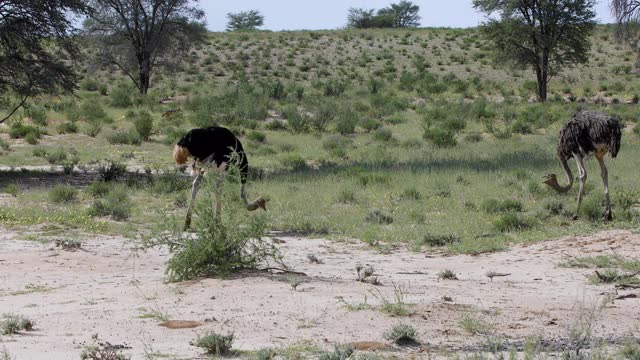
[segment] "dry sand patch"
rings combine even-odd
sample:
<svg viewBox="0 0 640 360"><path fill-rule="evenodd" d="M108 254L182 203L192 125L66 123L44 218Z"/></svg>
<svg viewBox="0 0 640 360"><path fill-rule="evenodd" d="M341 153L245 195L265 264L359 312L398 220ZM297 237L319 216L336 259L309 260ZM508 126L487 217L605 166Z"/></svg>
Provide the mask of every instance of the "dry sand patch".
<svg viewBox="0 0 640 360"><path fill-rule="evenodd" d="M52 245L18 240L15 233L4 230L0 236L0 313L10 312L27 316L36 322L36 331L1 338L0 346L19 359L75 359L96 332L105 341L130 347L125 352L137 360L149 352L184 358L198 357L202 354L188 343L206 330L236 334L235 349L251 350L267 347L284 347L306 341L329 348L335 343L355 343L362 347L383 348L385 330L398 323L409 323L417 329L425 349L470 349L494 335L515 343L533 335L542 335L550 341L562 341L582 309L593 309L606 296L615 292L613 285L588 285L585 276L594 270L557 267L565 257L615 253L630 258L640 258L640 236L627 231L613 230L586 237L559 239L525 246L515 245L508 251L477 256L436 256L402 250L382 254L359 242L347 243L280 235L286 264L307 276L258 272L242 274L228 279L206 279L174 284L165 283L164 267L169 254L162 250L139 251L131 241L116 237L92 236L84 239L81 251L64 251ZM594 331L597 337L613 340L640 334L640 300L635 298L614 301L601 310ZM394 285L401 286L407 303L415 304L410 317L392 317L376 309L384 299L394 302ZM356 281L355 267L357 263L372 265L381 282L379 286ZM471 335L460 323L465 320L478 320L486 327ZM444 269L453 269L460 280L440 280L437 274ZM371 309L350 312L344 304L363 304L366 300ZM489 271L512 274L490 280L486 275ZM159 326L167 320L192 321L174 326ZM308 254L314 254L322 263L309 262ZM398 354L425 350L412 348ZM299 283L294 291L292 283Z"/></svg>

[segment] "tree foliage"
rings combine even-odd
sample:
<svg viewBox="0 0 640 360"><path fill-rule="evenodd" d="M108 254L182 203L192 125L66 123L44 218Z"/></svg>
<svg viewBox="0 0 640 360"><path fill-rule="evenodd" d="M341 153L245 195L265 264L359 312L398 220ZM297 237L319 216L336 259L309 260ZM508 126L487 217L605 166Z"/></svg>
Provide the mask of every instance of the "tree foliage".
<svg viewBox="0 0 640 360"><path fill-rule="evenodd" d="M616 29L616 37L621 40L626 41L636 47L637 54L636 69L640 69L640 42L638 42L640 39L640 0L611 0L610 5L612 12L616 19L618 25Z"/></svg>
<svg viewBox="0 0 640 360"><path fill-rule="evenodd" d="M536 72L537 86L538 101L546 101L548 81L564 67L587 62L591 45L589 37L595 26L594 0L473 0L474 7L488 15L499 14L499 19L491 18L483 26L483 32L495 45L496 61L509 63L519 68L531 68Z"/></svg>
<svg viewBox="0 0 640 360"><path fill-rule="evenodd" d="M353 28L361 29L370 28L406 28L417 27L420 25L419 6L409 1L404 0L397 3L392 3L389 7L381 9L376 12L375 9L349 8L348 15L347 26Z"/></svg>
<svg viewBox="0 0 640 360"><path fill-rule="evenodd" d="M131 78L141 94L146 94L150 86L151 75L155 68L176 66L193 44L203 39L206 33L203 20L204 12L195 5L196 1L184 0L89 0L94 11L84 25L86 31L97 44L100 51L99 57L106 63L115 65Z"/></svg>
<svg viewBox="0 0 640 360"><path fill-rule="evenodd" d="M264 17L259 11L255 10L249 10L236 13L228 13L227 16L228 20L227 25L227 31L253 31L264 25Z"/></svg>
<svg viewBox="0 0 640 360"><path fill-rule="evenodd" d="M0 94L5 94L10 91L22 98L20 104L11 110L9 115L0 121L1 123L14 113L29 97L61 90L70 91L75 88L76 77L68 60L77 57L78 51L72 38L73 30L71 14L82 14L87 12L88 8L83 1L77 0L0 0Z"/></svg>
<svg viewBox="0 0 640 360"><path fill-rule="evenodd" d="M417 27L420 25L419 6L409 1L403 0L398 3L394 3L389 6L378 11L378 16L392 19L392 27L397 28L408 28Z"/></svg>

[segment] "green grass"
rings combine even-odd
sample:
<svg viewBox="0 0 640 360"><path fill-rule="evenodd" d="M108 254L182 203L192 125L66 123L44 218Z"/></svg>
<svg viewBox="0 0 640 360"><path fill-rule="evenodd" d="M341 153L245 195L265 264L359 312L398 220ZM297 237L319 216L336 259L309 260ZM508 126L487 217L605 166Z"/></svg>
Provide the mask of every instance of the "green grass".
<svg viewBox="0 0 640 360"><path fill-rule="evenodd" d="M251 167L264 174L261 180L249 180L248 197L268 196L270 228L335 239L356 238L371 244L408 244L417 251L437 246L448 252L474 254L507 249L510 245L615 228L632 229L638 226L637 196L640 186L634 176L640 149L637 133L624 131L622 150L615 161L608 160L614 222L602 223L602 187L596 161L587 160L588 191L579 221L571 221L568 214L575 212L577 187L563 197L544 187L542 175L562 172L555 155L558 131L576 109L586 107L620 115L625 124L640 124L634 105L622 103L604 107L590 100L583 104L550 101L546 104L529 104L534 74L495 67L489 60L490 49L476 29L420 29L408 31L387 30L295 32L210 35L206 43L185 57L185 70L172 75L154 73L154 84L147 99L130 92L124 76L102 69L84 75L77 96L33 100L48 118L37 127L14 119L0 129L4 166L43 165L67 161L91 168L106 159L152 170L172 170L171 145L190 128L218 123L238 132L247 152ZM41 224L59 224L76 230L131 235L152 230L165 220L163 212L182 218L190 180L166 177L152 184L138 183L126 190L130 197L114 194L109 205L109 186L96 184L81 190L74 202L50 205L42 188L22 189L15 200L0 209L0 224L18 228ZM577 97L592 96L630 100L640 92L636 79L624 71L636 58L613 40L613 27L599 26L594 37L593 55L589 64L565 71L550 83L550 99L569 92ZM29 132L43 136L36 150L22 138ZM159 98L187 94L187 101L161 105ZM83 66L89 67L95 49L83 48ZM181 109L173 118L162 118L164 111ZM109 96L99 95L106 86Z"/></svg>

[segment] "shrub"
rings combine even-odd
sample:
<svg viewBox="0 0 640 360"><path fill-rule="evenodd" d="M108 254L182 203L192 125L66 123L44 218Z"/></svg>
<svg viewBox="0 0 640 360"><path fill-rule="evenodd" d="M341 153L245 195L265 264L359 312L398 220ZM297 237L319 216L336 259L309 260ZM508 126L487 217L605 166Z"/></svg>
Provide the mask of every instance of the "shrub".
<svg viewBox="0 0 640 360"><path fill-rule="evenodd" d="M190 189L191 185L191 181L188 179L178 175L178 173L166 172L152 179L152 184L150 188L150 191L155 194L170 194L184 191Z"/></svg>
<svg viewBox="0 0 640 360"><path fill-rule="evenodd" d="M17 196L20 192L19 188L14 184L10 184L6 186L4 190L4 193L8 194L14 197L18 197Z"/></svg>
<svg viewBox="0 0 640 360"><path fill-rule="evenodd" d="M500 232L521 231L530 228L531 226L530 222L515 213L509 213L501 215L498 219L496 219L493 224L495 229Z"/></svg>
<svg viewBox="0 0 640 360"><path fill-rule="evenodd" d="M306 169L306 162L304 158L297 154L288 154L281 158L281 162L283 166L291 169L294 171L298 171Z"/></svg>
<svg viewBox="0 0 640 360"><path fill-rule="evenodd" d="M38 157L45 157L47 156L47 152L44 148L40 147L34 147L32 151L33 156Z"/></svg>
<svg viewBox="0 0 640 360"><path fill-rule="evenodd" d="M153 121L152 117L150 113L146 111L142 111L138 113L134 120L134 124L136 131L140 138L144 141L148 141L152 133L153 129Z"/></svg>
<svg viewBox="0 0 640 360"><path fill-rule="evenodd" d="M561 200L555 199L551 198L553 199L546 199L544 202L543 206L544 208L549 214L554 215L559 215L563 213L564 209L564 204Z"/></svg>
<svg viewBox="0 0 640 360"><path fill-rule="evenodd" d="M370 132L379 128L382 124L377 120L373 118L367 117L363 119L362 119L359 124L365 131Z"/></svg>
<svg viewBox="0 0 640 360"><path fill-rule="evenodd" d="M131 131L119 131L115 132L108 136L107 140L108 140L110 144L115 144L136 145L141 145L142 140L139 134L135 132Z"/></svg>
<svg viewBox="0 0 640 360"><path fill-rule="evenodd" d="M103 181L95 181L93 182L87 186L86 191L90 194L95 197L101 197L105 195L111 191L112 187L112 183L107 182Z"/></svg>
<svg viewBox="0 0 640 360"><path fill-rule="evenodd" d="M587 198L583 200L583 202L580 211L580 215L584 217L589 221L594 222L600 221L603 215L602 210L600 203L596 200L592 198Z"/></svg>
<svg viewBox="0 0 640 360"><path fill-rule="evenodd" d="M101 122L107 118L107 114L100 104L100 103L94 100L85 100L81 105L79 110L80 116L84 118L87 122L91 122L96 120L100 120Z"/></svg>
<svg viewBox="0 0 640 360"><path fill-rule="evenodd" d="M337 200L338 202L347 204L348 203L355 203L356 201L355 191L348 189L344 189L338 193Z"/></svg>
<svg viewBox="0 0 640 360"><path fill-rule="evenodd" d="M266 140L266 134L262 132L258 131L251 131L247 136L247 138L253 141L260 143L264 143Z"/></svg>
<svg viewBox="0 0 640 360"><path fill-rule="evenodd" d="M125 84L120 84L114 88L111 92L110 96L111 100L111 106L118 108L125 108L130 107L133 103L132 101L133 89L129 86Z"/></svg>
<svg viewBox="0 0 640 360"><path fill-rule="evenodd" d="M518 212L522 211L523 206L521 202L517 200L509 199L502 200L502 201L494 199L487 199L482 202L481 208L488 213L496 213L513 211Z"/></svg>
<svg viewBox="0 0 640 360"><path fill-rule="evenodd" d="M290 106L283 109L283 114L287 119L290 130L295 133L303 133L309 131L310 124L309 120L307 116L300 113L295 106Z"/></svg>
<svg viewBox="0 0 640 360"><path fill-rule="evenodd" d="M444 234L446 235L432 234L428 233L423 236L422 242L426 245L432 247L444 246L455 243L459 243L460 239L457 235L453 234Z"/></svg>
<svg viewBox="0 0 640 360"><path fill-rule="evenodd" d="M46 110L43 106L35 105L29 105L25 111L25 116L30 117L33 123L40 126L47 126L47 114Z"/></svg>
<svg viewBox="0 0 640 360"><path fill-rule="evenodd" d="M378 224L389 224L393 223L393 217L382 212L381 210L377 209L373 209L366 217L366 221L371 223Z"/></svg>
<svg viewBox="0 0 640 360"><path fill-rule="evenodd" d="M404 190L401 196L403 199L412 200L418 200L422 199L422 195L419 190L414 187L412 187Z"/></svg>
<svg viewBox="0 0 640 360"><path fill-rule="evenodd" d="M415 343L418 335L416 329L410 325L404 324L399 324L386 331L383 335L384 338L397 344L410 343Z"/></svg>
<svg viewBox="0 0 640 360"><path fill-rule="evenodd" d="M452 270L450 269L446 269L441 271L437 273L437 275L439 279L450 280L458 280L456 273Z"/></svg>
<svg viewBox="0 0 640 360"><path fill-rule="evenodd" d="M344 107L339 109L335 117L335 131L343 135L352 134L355 132L355 128L358 121L356 112L348 107Z"/></svg>
<svg viewBox="0 0 640 360"><path fill-rule="evenodd" d="M97 91L99 87L99 84L97 80L93 78L85 78L80 84L80 88L87 91Z"/></svg>
<svg viewBox="0 0 640 360"><path fill-rule="evenodd" d="M114 186L102 199L96 199L89 209L89 216L111 216L114 220L121 221L129 218L131 211L132 205L128 195L128 189L122 185Z"/></svg>
<svg viewBox="0 0 640 360"><path fill-rule="evenodd" d="M116 180L121 177L126 173L126 165L122 163L115 161L107 161L100 164L98 168L98 172L103 181L109 181Z"/></svg>
<svg viewBox="0 0 640 360"><path fill-rule="evenodd" d="M348 345L335 345L333 352L325 352L320 355L318 359L321 360L347 360L352 358L350 357L354 354L354 350L351 345L347 344Z"/></svg>
<svg viewBox="0 0 640 360"><path fill-rule="evenodd" d="M64 134L77 133L78 129L77 123L74 121L68 121L58 125L57 130L59 134Z"/></svg>
<svg viewBox="0 0 640 360"><path fill-rule="evenodd" d="M335 79L332 79L322 84L323 91L325 96L328 96L337 97L341 95L345 92L346 88L346 83L343 81Z"/></svg>
<svg viewBox="0 0 640 360"><path fill-rule="evenodd" d="M39 139L41 135L40 130L36 127L28 125L24 125L20 122L16 122L11 125L9 131L9 136L14 139L19 138L36 137L34 138Z"/></svg>
<svg viewBox="0 0 640 360"><path fill-rule="evenodd" d="M423 135L424 139L430 142L435 146L439 148L448 148L456 146L457 144L455 133L444 129L438 128L434 128L430 127L426 128Z"/></svg>
<svg viewBox="0 0 640 360"><path fill-rule="evenodd" d="M339 158L345 157L347 154L347 149L351 143L350 139L337 135L333 135L328 137L323 140L322 145L323 149L329 152L333 156Z"/></svg>
<svg viewBox="0 0 640 360"><path fill-rule="evenodd" d="M225 205L224 210L220 216L215 215L214 192L213 181L206 181L203 189L206 193L196 205L195 211L194 235L178 231L174 228L172 232L162 231L159 236L159 244L169 244L172 251L172 258L168 261L167 272L171 281L184 281L204 276L225 276L244 269L254 269L265 261L273 261L280 262L280 256L277 248L269 241L263 238L266 231L266 217L248 214L244 206L237 201L237 195L239 183L231 172L225 177L222 200ZM179 229L183 224L175 224Z"/></svg>
<svg viewBox="0 0 640 360"><path fill-rule="evenodd" d="M45 154L48 162L53 165L58 165L62 166L65 174L71 174L75 166L80 160L75 150L67 150L60 148L50 153ZM73 155L70 157L67 155L69 154Z"/></svg>
<svg viewBox="0 0 640 360"><path fill-rule="evenodd" d="M376 131L373 136L375 140L382 142L389 142L394 139L393 138L393 134L391 130L392 129L382 127L377 130Z"/></svg>
<svg viewBox="0 0 640 360"><path fill-rule="evenodd" d="M32 320L21 315L11 314L3 314L0 318L0 334L5 335L9 335L17 333L23 330L32 331L34 327L34 323Z"/></svg>
<svg viewBox="0 0 640 360"><path fill-rule="evenodd" d="M232 334L224 335L220 335L214 332L209 332L205 334L200 336L193 342L194 346L202 348L209 354L219 356L228 355L231 351L234 335Z"/></svg>
<svg viewBox="0 0 640 360"><path fill-rule="evenodd" d="M58 185L49 191L48 195L51 202L58 204L63 204L72 202L76 200L78 194L78 190L70 186L66 185Z"/></svg>

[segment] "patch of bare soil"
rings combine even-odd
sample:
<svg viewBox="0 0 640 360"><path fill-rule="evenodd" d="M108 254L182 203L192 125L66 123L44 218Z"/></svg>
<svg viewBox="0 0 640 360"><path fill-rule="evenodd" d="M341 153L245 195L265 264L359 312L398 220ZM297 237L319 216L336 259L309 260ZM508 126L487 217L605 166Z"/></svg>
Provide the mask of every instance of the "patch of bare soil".
<svg viewBox="0 0 640 360"><path fill-rule="evenodd" d="M176 284L166 284L164 270L168 255L165 251L135 251L132 243L119 238L98 236L85 239L82 250L65 251L50 245L15 240L15 234L4 230L0 235L0 314L9 312L27 316L36 322L35 331L2 337L0 344L19 359L75 359L94 333L108 343L128 345L127 353L138 359L150 352L182 358L200 357L202 352L188 344L198 335L208 330L235 334L234 348L247 350L265 347L284 347L307 340L330 349L334 343L352 343L359 349L389 351L382 333L394 325L407 322L418 330L422 346L394 350L403 358L413 351L418 359L430 350L447 349L453 350L470 349L495 335L515 344L532 335L541 335L548 341L561 343L568 337L568 329L584 312L595 309L606 296L616 293L613 285L589 285L585 277L594 270L557 267L568 256L611 254L640 258L640 236L627 231L609 231L586 237L566 238L524 246L515 246L509 251L479 256L435 256L401 250L388 254L381 254L360 243L350 244L280 235L286 263L294 270L308 276L279 275L257 272L226 279L207 279ZM595 337L612 340L638 335L640 306L638 297L610 302L596 313L593 329ZM375 308L355 311L346 308L344 303L379 306L385 299L394 303L394 285L405 290L405 302L415 304L410 317L392 317ZM356 281L355 267L358 263L372 265L382 285ZM439 280L437 273L444 269L454 269L459 280ZM476 319L481 326L461 326L462 319ZM491 271L510 275L490 280L486 275ZM318 261L309 261L311 253Z"/></svg>

